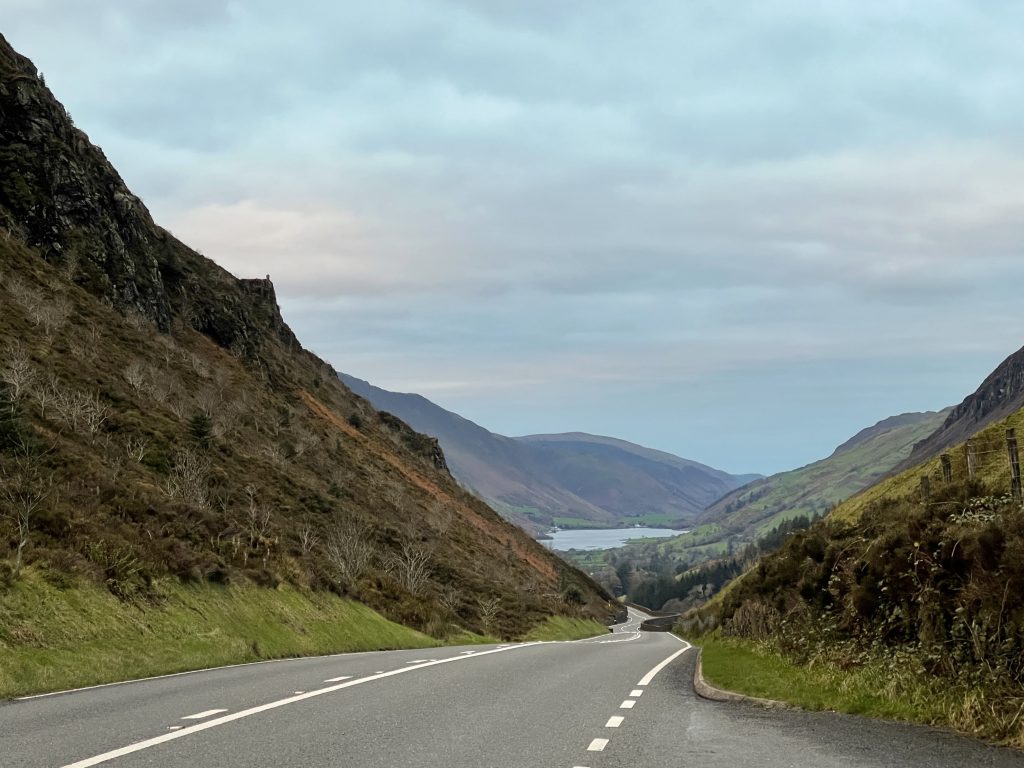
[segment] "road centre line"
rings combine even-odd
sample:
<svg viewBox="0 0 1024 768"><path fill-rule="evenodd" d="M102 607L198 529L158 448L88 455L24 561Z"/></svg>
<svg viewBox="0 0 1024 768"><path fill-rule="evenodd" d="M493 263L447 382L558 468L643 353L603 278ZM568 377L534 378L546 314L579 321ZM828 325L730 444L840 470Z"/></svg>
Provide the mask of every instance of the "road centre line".
<svg viewBox="0 0 1024 768"><path fill-rule="evenodd" d="M433 661L413 667L406 667L344 682L254 707L148 739L92 757L67 764L61 768L88 768L189 735L284 706L373 681L430 667L528 647L538 643L522 644L479 652L471 656L456 656Z"/></svg>
<svg viewBox="0 0 1024 768"><path fill-rule="evenodd" d="M628 700L623 701L621 705L620 704L620 709L632 709L635 705L636 701L627 699Z"/></svg>
<svg viewBox="0 0 1024 768"><path fill-rule="evenodd" d="M352 676L339 676L332 678L326 679L322 682L332 683L330 682L340 682L344 680L352 679ZM301 692L296 692L299 693Z"/></svg>
<svg viewBox="0 0 1024 768"><path fill-rule="evenodd" d="M588 747L588 751L603 751L609 741L608 739L594 738Z"/></svg>
<svg viewBox="0 0 1024 768"><path fill-rule="evenodd" d="M228 711L227 709L220 708L222 709L214 709L208 710L191 715L182 717L181 720L197 720L204 719L213 715L222 713Z"/></svg>
<svg viewBox="0 0 1024 768"><path fill-rule="evenodd" d="M617 728L621 725L625 718L621 716L611 716L604 727L609 728Z"/></svg>
<svg viewBox="0 0 1024 768"><path fill-rule="evenodd" d="M644 693L643 689L635 689L630 692L630 697L640 697Z"/></svg>

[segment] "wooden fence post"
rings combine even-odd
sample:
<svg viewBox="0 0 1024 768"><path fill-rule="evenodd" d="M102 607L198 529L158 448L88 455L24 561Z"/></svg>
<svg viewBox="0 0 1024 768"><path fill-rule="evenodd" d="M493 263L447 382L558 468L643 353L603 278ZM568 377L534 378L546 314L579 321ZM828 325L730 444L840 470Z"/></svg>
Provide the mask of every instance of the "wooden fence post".
<svg viewBox="0 0 1024 768"><path fill-rule="evenodd" d="M976 448L973 440L968 440L966 443L966 461L969 480L974 480L976 475L977 463Z"/></svg>
<svg viewBox="0 0 1024 768"><path fill-rule="evenodd" d="M1007 446L1010 464L1011 474L1011 493L1014 500L1020 502L1022 497L1021 492L1021 482L1018 446L1015 429L1009 427L1006 431Z"/></svg>
<svg viewBox="0 0 1024 768"><path fill-rule="evenodd" d="M948 484L952 482L952 468L951 459L948 453L943 453L940 458L944 483Z"/></svg>
<svg viewBox="0 0 1024 768"><path fill-rule="evenodd" d="M920 483L923 504L927 505L930 497L930 481L928 475L922 475L920 478Z"/></svg>

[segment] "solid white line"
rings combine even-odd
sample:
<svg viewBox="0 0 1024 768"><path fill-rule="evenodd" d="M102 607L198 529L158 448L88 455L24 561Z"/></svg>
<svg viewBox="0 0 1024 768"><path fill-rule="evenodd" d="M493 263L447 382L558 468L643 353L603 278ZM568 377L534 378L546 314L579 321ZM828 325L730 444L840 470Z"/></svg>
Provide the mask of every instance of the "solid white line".
<svg viewBox="0 0 1024 768"><path fill-rule="evenodd" d="M588 751L603 751L609 741L608 739L594 738L588 747Z"/></svg>
<svg viewBox="0 0 1024 768"><path fill-rule="evenodd" d="M632 709L635 705L636 701L627 699L628 700L623 701L621 705L620 704L620 709Z"/></svg>
<svg viewBox="0 0 1024 768"><path fill-rule="evenodd" d="M630 696L633 697L638 697L642 695L644 691L641 689L635 689L630 692Z"/></svg>
<svg viewBox="0 0 1024 768"><path fill-rule="evenodd" d="M213 715L228 711L227 709L213 709L180 718L183 720L197 720L204 719Z"/></svg>
<svg viewBox="0 0 1024 768"><path fill-rule="evenodd" d="M325 679L324 682L339 682L345 680L351 679L353 676L339 676L333 678Z"/></svg>
<svg viewBox="0 0 1024 768"><path fill-rule="evenodd" d="M529 647L536 643L525 643L519 645L479 652L471 656L457 656L438 660L414 667L406 667L346 682L250 708L201 723L173 732L167 733L89 758L65 765L61 768L87 768L189 735L284 706L362 684L397 675L420 670L433 666L480 657L486 655Z"/></svg>
<svg viewBox="0 0 1024 768"><path fill-rule="evenodd" d="M685 643L686 647L674 653L650 670L637 684L638 687L648 685L658 673L674 660L692 647L688 642L681 641Z"/></svg>
<svg viewBox="0 0 1024 768"><path fill-rule="evenodd" d="M621 716L611 716L607 722L605 727L610 728L617 728L621 725L625 718Z"/></svg>

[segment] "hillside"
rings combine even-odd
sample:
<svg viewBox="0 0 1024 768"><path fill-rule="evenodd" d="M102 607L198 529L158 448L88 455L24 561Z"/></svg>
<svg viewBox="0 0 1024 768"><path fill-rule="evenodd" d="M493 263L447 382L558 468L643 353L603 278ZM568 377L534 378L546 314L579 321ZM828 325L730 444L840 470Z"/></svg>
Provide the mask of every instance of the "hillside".
<svg viewBox="0 0 1024 768"><path fill-rule="evenodd" d="M910 456L899 466L903 470L935 456L951 446L962 442L988 425L1006 417L1024 407L1024 347L1008 357L986 378L976 391L964 399L962 403L951 410L945 420L934 432L915 446Z"/></svg>
<svg viewBox="0 0 1024 768"><path fill-rule="evenodd" d="M705 506L752 477L732 475L692 461L616 439L577 433L510 438L493 433L419 395L390 392L343 373L341 379L356 393L366 398L377 408L395 414L419 431L437 438L457 479L493 504L501 513L532 531L541 532L553 524L563 527L596 527L641 524L669 526L690 524Z"/></svg>
<svg viewBox="0 0 1024 768"><path fill-rule="evenodd" d="M934 432L948 414L949 410L941 412L908 413L885 419L861 431L838 447L830 456L801 468L776 474L753 482L725 496L706 509L699 518L699 522L718 525L725 529L743 534L773 527L783 520L800 515L811 517L824 514L829 508L878 481L909 456L914 445Z"/></svg>
<svg viewBox="0 0 1024 768"><path fill-rule="evenodd" d="M97 585L143 612L173 608L178 585L210 585L223 590L258 588L268 602L284 587L312 600L356 600L437 640L472 632L507 637L521 635L554 613L606 615L605 597L596 586L456 484L436 441L377 411L345 389L330 366L302 348L280 314L270 279L239 280L156 226L145 207L47 89L32 64L0 38L0 391L0 555L0 657L8 663L18 653L44 654L53 639L34 632L25 590L44 590L53 610L77 611L74 594L86 595Z"/></svg>
<svg viewBox="0 0 1024 768"><path fill-rule="evenodd" d="M947 482L939 457L928 459L880 482L840 506L808 530L791 536L778 553L768 556L730 586L721 599L689 615L685 623L692 629L719 625L725 634L751 639L799 664L885 680L886 695L904 706L923 696L942 712L935 722L1024 747L1024 726L1019 715L1024 692L1024 515L1020 499L1012 498L1006 429L1024 430L1024 410L1017 409L971 436L976 459L974 477L970 477L965 444L948 445L950 478ZM1019 395L1010 387L1003 387L1001 396L987 400L988 413L1006 413Z"/></svg>

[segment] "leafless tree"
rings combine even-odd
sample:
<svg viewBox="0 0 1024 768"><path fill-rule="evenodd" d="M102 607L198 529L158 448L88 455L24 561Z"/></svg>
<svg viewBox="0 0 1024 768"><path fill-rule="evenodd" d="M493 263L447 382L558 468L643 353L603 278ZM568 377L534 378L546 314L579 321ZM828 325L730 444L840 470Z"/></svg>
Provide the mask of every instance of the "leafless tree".
<svg viewBox="0 0 1024 768"><path fill-rule="evenodd" d="M342 581L350 585L356 584L372 565L376 552L376 547L370 537L370 531L362 526L346 527L339 523L331 532L324 544L324 553Z"/></svg>
<svg viewBox="0 0 1024 768"><path fill-rule="evenodd" d="M48 407L53 404L57 396L60 387L59 380L55 374L51 374L46 382L33 387L32 395L39 410L40 417L45 420L47 416Z"/></svg>
<svg viewBox="0 0 1024 768"><path fill-rule="evenodd" d="M462 597L458 590L450 585L446 585L443 589L438 601L442 606L454 614L462 604Z"/></svg>
<svg viewBox="0 0 1024 768"><path fill-rule="evenodd" d="M133 360L126 368L124 372L124 377L127 382L135 391L139 392L143 391L147 384L148 377L146 367L139 360Z"/></svg>
<svg viewBox="0 0 1024 768"><path fill-rule="evenodd" d="M40 509L50 497L53 491L53 475L44 476L33 459L15 460L13 469L0 465L0 517L14 526L17 542L14 570L15 576L19 576L23 565L23 551L28 543L34 521Z"/></svg>
<svg viewBox="0 0 1024 768"><path fill-rule="evenodd" d="M52 300L40 302L31 314L36 325L43 327L47 339L50 340L55 332L65 325L72 311L72 306L70 302L65 296L57 295Z"/></svg>
<svg viewBox="0 0 1024 768"><path fill-rule="evenodd" d="M316 529L309 520L304 520L300 525L296 532L296 536L298 540L302 554L307 555L317 547L320 541L320 537Z"/></svg>
<svg viewBox="0 0 1024 768"><path fill-rule="evenodd" d="M175 453L174 464L164 488L170 497L179 499L200 509L209 509L209 478L210 462L194 449L185 449Z"/></svg>
<svg viewBox="0 0 1024 768"><path fill-rule="evenodd" d="M319 446L321 441L318 435L302 430L295 441L295 458L299 458L304 454L315 449Z"/></svg>
<svg viewBox="0 0 1024 768"><path fill-rule="evenodd" d="M19 279L20 278L13 277L6 280L6 287L8 292L12 297L31 318L34 314L38 307L42 302L42 295L38 290Z"/></svg>
<svg viewBox="0 0 1024 768"><path fill-rule="evenodd" d="M445 536L454 520L454 513L451 506L441 501L434 501L431 506L431 523L440 536Z"/></svg>
<svg viewBox="0 0 1024 768"><path fill-rule="evenodd" d="M20 343L16 341L12 341L6 346L4 363L0 371L0 380L9 385L12 399L18 401L29 392L37 377L37 372L31 358Z"/></svg>
<svg viewBox="0 0 1024 768"><path fill-rule="evenodd" d="M501 610L501 603L500 598L494 597L488 598L479 598L477 602L478 604L478 616L481 623L485 629L489 630L493 628Z"/></svg>
<svg viewBox="0 0 1024 768"><path fill-rule="evenodd" d="M263 563L265 567L269 559L273 545L276 544L276 539L271 537L272 525L272 514L271 509L260 501L259 489L254 484L247 484L244 489L247 499L247 504L244 514L243 525L249 538L249 549L262 550L264 551Z"/></svg>
<svg viewBox="0 0 1024 768"><path fill-rule="evenodd" d="M413 594L418 594L422 589L430 575L430 554L424 549L407 541L398 552L391 553L385 560L385 569L394 576L407 591Z"/></svg>
<svg viewBox="0 0 1024 768"><path fill-rule="evenodd" d="M149 440L146 436L129 436L125 442L125 451L129 458L139 463L143 461L148 452Z"/></svg>

